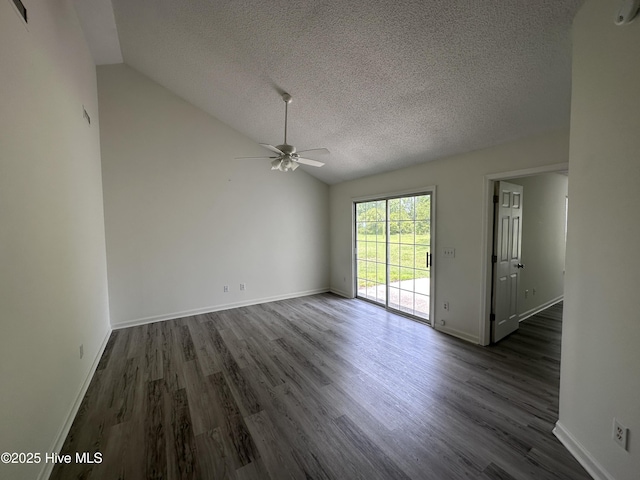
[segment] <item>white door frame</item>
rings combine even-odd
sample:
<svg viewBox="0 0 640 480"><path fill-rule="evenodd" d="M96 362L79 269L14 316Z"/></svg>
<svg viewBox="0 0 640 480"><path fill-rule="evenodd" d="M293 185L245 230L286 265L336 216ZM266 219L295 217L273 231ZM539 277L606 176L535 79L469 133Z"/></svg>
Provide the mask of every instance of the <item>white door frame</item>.
<svg viewBox="0 0 640 480"><path fill-rule="evenodd" d="M357 203L385 199L393 197L399 197L415 195L426 193L430 194L431 198L430 239L431 258L430 277L429 325L435 329L435 300L436 256L436 185L397 191L385 192L351 198L351 230L352 234L351 243L351 258L352 294L351 298L357 298L357 281L356 276L357 270L356 263L357 259L355 253L356 249L355 204ZM403 316L403 312L396 312L393 312ZM413 316L411 318L418 318Z"/></svg>
<svg viewBox="0 0 640 480"><path fill-rule="evenodd" d="M494 182L501 180L506 180L549 173L568 171L570 165L566 162L537 167L484 175L483 202L483 224L481 256L481 271L485 273L481 288L481 316L479 324L479 334L480 344L485 346L490 344L491 336L491 324L490 320L491 306L491 287L493 266L491 260L491 256L493 252L493 208Z"/></svg>

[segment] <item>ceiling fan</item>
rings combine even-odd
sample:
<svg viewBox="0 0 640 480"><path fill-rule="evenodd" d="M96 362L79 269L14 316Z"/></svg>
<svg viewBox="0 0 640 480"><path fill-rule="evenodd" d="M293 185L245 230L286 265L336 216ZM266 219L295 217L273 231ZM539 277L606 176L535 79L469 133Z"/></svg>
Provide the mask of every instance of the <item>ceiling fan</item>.
<svg viewBox="0 0 640 480"><path fill-rule="evenodd" d="M292 101L292 97L287 93L283 93L282 98L285 103L285 119L284 140L283 144L275 146L268 144L259 144L276 154L276 156L262 157L237 157L237 159L271 159L272 170L277 170L285 172L290 170L294 171L298 168L299 164L303 164L316 167L320 167L325 164L319 161L301 157L300 154L311 154L315 155L322 154L329 154L330 152L325 148L311 149L298 152L294 146L287 144L287 126L288 106Z"/></svg>

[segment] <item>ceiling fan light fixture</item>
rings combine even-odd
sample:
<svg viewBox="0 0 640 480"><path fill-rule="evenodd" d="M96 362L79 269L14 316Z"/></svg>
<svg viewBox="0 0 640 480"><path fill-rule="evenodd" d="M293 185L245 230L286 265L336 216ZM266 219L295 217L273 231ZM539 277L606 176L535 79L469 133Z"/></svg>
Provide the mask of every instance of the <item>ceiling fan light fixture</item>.
<svg viewBox="0 0 640 480"><path fill-rule="evenodd" d="M273 159L271 162L271 170L278 170L283 172L294 171L298 168L300 163L315 167L321 167L325 163L318 161L300 157L299 153L326 154L330 152L325 148L321 148L306 150L298 153L296 147L287 143L288 106L292 100L291 94L283 93L282 98L285 103L285 109L284 140L283 144L276 146L261 143L260 145L278 155L275 157L235 157L239 159L262 158L267 159Z"/></svg>

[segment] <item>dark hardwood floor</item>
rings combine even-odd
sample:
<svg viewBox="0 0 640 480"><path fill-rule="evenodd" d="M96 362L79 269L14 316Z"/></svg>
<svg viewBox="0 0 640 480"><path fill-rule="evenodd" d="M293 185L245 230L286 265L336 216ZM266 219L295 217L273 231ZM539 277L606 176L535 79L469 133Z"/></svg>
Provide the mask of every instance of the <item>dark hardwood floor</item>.
<svg viewBox="0 0 640 480"><path fill-rule="evenodd" d="M52 479L310 479L589 479L588 475L551 433L558 413L561 306L554 307L522 323L520 330L496 346L479 348L365 302L323 294L157 323L113 332L61 453L101 452L102 463L57 465Z"/></svg>

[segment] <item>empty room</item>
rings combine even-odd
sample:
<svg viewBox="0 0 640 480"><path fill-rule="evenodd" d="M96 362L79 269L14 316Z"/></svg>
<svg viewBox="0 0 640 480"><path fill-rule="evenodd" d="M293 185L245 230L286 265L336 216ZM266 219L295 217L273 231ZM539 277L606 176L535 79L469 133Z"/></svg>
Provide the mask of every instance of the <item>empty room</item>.
<svg viewBox="0 0 640 480"><path fill-rule="evenodd" d="M471 2L459 0L373 1L0 0L0 479L502 479L640 479L640 295L640 223L632 210L640 205L640 0L555 0Z"/></svg>

